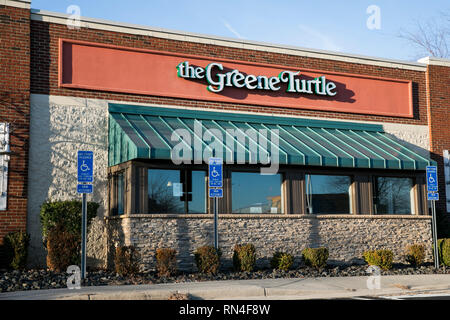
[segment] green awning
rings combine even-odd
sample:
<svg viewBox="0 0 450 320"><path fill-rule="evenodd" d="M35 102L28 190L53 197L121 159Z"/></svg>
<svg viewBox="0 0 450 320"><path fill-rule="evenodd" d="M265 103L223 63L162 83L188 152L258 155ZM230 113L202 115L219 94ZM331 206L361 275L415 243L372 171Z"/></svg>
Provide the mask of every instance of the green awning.
<svg viewBox="0 0 450 320"><path fill-rule="evenodd" d="M221 138L224 160L243 158L248 163L254 155L252 147L257 143L259 149L272 155L274 149L278 152L280 164L357 168L424 170L427 165L437 165L434 161L408 147L406 143L399 140L384 132L382 126L357 123L290 118L286 117L266 116L165 108L109 104L109 166L135 159L161 159L170 160L172 149L182 140L172 139L177 129L182 129L193 137L189 150L192 160L206 148L212 149L198 134L201 127L200 135L208 131L212 142L217 138ZM247 136L244 142L231 134L233 132L253 132L256 134ZM279 140L277 144L271 143L271 133ZM264 135L265 130L270 134Z"/></svg>

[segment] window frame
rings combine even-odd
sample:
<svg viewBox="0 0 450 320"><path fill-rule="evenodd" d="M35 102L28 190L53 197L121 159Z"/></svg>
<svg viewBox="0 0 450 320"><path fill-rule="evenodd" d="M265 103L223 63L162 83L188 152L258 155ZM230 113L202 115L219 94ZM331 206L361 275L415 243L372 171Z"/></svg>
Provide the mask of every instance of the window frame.
<svg viewBox="0 0 450 320"><path fill-rule="evenodd" d="M373 174L371 177L372 185L373 189L372 193L372 197L373 215L390 215L394 216L405 215L416 215L420 214L421 210L420 205L420 193L418 189L419 187L417 177L411 176L402 175L384 174ZM410 209L411 213L407 214L395 213L375 213L376 207L375 209L377 195L375 189L377 185L376 179L379 177L388 178L407 179L411 179L412 183L410 194Z"/></svg>
<svg viewBox="0 0 450 320"><path fill-rule="evenodd" d="M285 165L281 165L278 171L282 178L281 185L281 192L283 213L276 214L277 216L290 215L307 215L305 179L306 174L351 176L351 211L345 214L341 213L335 215L375 215L373 196L374 189L373 176L400 177L413 178L414 211L411 215L429 215L426 197L426 190L425 171L406 171L379 169L339 168ZM208 164L185 164L175 165L169 160L151 160L139 159L125 162L108 168L108 192L109 196L108 207L108 214L112 215L114 209L117 204L117 189L114 183L114 176L121 171L125 172L125 180L124 215L146 214L148 202L146 197L148 193L147 178L148 169L182 169L208 171ZM232 216L245 215L262 215L266 216L271 214L252 214L232 213L231 172L260 172L260 166L244 164L224 165L223 180L223 198L218 198L218 213ZM208 174L206 174L205 184L206 210L206 215L212 215L214 200L208 198ZM186 213L186 215L195 216L203 213ZM393 217L400 216L397 214L388 214ZM331 214L313 214L328 216Z"/></svg>
<svg viewBox="0 0 450 320"><path fill-rule="evenodd" d="M286 215L286 189L285 185L286 181L285 176L285 171L281 169L276 173L280 175L280 184L281 206L281 213L271 214L273 213L233 213L232 208L232 172L251 173L260 173L260 168L254 169L256 168L244 167L237 167L233 166L227 169L228 173L229 181L229 189L228 196L229 202L228 206L229 210L228 213L235 215L243 214L260 215Z"/></svg>
<svg viewBox="0 0 450 320"><path fill-rule="evenodd" d="M317 215L351 215L355 214L356 207L355 204L356 199L354 198L356 197L355 190L355 176L352 174L348 174L337 172L329 172L325 173L321 172L314 172L314 173L307 171L304 172L305 182L304 180L305 186L305 190L304 194L305 204L307 200L306 187L306 175L315 176L313 175L332 176L340 176L349 177L350 179L350 183L349 187L350 189L348 194L349 198L349 212L347 213L312 213L310 214ZM305 207L305 214L309 214L307 211L307 207Z"/></svg>

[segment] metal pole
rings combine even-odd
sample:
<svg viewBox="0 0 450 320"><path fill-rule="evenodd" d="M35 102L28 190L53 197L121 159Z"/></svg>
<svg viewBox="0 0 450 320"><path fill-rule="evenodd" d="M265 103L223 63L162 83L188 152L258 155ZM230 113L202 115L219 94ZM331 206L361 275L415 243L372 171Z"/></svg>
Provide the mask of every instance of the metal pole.
<svg viewBox="0 0 450 320"><path fill-rule="evenodd" d="M214 199L214 246L217 250L218 248L218 199L216 196Z"/></svg>
<svg viewBox="0 0 450 320"><path fill-rule="evenodd" d="M438 269L439 267L439 253L437 245L437 232L436 221L436 217L435 200L432 200L432 219L433 239L433 243L434 255L435 259L434 260L435 264L435 268Z"/></svg>
<svg viewBox="0 0 450 320"><path fill-rule="evenodd" d="M81 249L81 278L85 280L86 270L86 239L87 219L87 210L86 197L86 193L82 193L82 228Z"/></svg>

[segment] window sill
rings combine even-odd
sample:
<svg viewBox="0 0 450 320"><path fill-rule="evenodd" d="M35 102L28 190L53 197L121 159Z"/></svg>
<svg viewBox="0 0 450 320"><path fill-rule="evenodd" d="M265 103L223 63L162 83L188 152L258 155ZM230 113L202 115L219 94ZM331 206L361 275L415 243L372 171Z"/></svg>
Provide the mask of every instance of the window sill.
<svg viewBox="0 0 450 320"><path fill-rule="evenodd" d="M219 219L426 219L424 220L431 219L431 216L427 215L366 215L344 214L308 214L304 215L294 214L219 214ZM132 214L130 215L125 215L105 217L105 220L111 220L131 218L133 219L140 218L175 219L187 218L190 219L214 219L214 214Z"/></svg>

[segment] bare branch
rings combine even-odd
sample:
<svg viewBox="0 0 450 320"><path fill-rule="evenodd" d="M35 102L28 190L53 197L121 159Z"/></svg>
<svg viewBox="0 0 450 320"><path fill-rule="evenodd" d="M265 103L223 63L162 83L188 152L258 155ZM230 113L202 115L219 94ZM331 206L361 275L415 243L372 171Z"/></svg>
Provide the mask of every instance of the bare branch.
<svg viewBox="0 0 450 320"><path fill-rule="evenodd" d="M416 26L416 30L412 31L407 31L401 30L399 37L407 40L417 47L421 52L431 56L442 58L450 58L450 53L449 48L450 44L450 11L446 12L444 11L439 14L438 18L428 21L415 21Z"/></svg>

